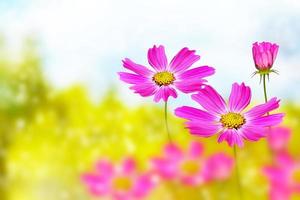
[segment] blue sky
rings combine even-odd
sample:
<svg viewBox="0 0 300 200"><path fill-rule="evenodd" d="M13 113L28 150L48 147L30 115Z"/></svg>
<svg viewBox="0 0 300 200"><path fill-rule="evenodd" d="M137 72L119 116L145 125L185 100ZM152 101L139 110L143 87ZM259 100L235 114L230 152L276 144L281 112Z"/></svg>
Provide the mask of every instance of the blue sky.
<svg viewBox="0 0 300 200"><path fill-rule="evenodd" d="M280 45L279 55L274 68L280 71L280 76L275 75L271 77L269 96L278 96L283 99L291 98L297 100L300 96L295 87L300 86L300 26L299 22L300 16L300 2L296 0L272 0L266 1L254 0L250 1L230 0L213 0L209 1L193 0L188 1L166 0L154 0L150 1L132 0L127 1L117 0L29 0L25 1L19 0L9 1L0 1L0 30L6 37L13 49L17 49L24 37L29 35L37 38L40 42L46 75L56 87L66 87L76 83L84 84L89 88L93 96L100 96L110 85L115 85L125 99L135 103L145 100L136 95L132 95L127 86L118 81L116 72L122 70L121 61L123 57L128 57L140 63L147 64L146 55L147 49L154 44L164 44L170 59L179 50L185 46L196 50L202 57L198 65L210 65L217 69L216 75L209 79L210 83L224 94L228 94L232 83L244 81L253 88L255 98L260 99L262 95L261 85L258 84L258 77L250 79L250 75L254 70L251 52L251 46L253 42L262 40L275 42Z"/></svg>

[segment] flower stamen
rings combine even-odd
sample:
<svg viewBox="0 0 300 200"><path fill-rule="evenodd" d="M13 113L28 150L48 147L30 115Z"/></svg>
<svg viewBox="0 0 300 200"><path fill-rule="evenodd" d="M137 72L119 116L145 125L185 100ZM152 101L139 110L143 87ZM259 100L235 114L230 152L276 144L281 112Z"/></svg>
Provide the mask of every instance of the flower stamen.
<svg viewBox="0 0 300 200"><path fill-rule="evenodd" d="M113 187L118 190L125 191L129 190L132 186L132 183L130 179L126 177L118 177L114 179L112 183Z"/></svg>
<svg viewBox="0 0 300 200"><path fill-rule="evenodd" d="M246 122L245 118L240 114L238 113L229 112L221 116L220 122L222 123L223 127L225 127L229 129L238 129L242 127Z"/></svg>
<svg viewBox="0 0 300 200"><path fill-rule="evenodd" d="M164 72L157 72L152 78L152 79L157 85L161 87L162 86L167 86L171 84L175 81L175 78L173 73L166 71L162 71Z"/></svg>
<svg viewBox="0 0 300 200"><path fill-rule="evenodd" d="M197 174L200 168L199 163L195 161L189 160L185 161L181 164L181 166L180 167L183 172L189 175L193 175Z"/></svg>

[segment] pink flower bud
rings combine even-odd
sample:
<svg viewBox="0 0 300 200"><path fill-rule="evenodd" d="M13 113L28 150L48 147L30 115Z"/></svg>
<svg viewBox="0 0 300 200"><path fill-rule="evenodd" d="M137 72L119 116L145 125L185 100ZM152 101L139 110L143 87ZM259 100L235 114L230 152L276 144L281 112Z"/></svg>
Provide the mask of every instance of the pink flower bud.
<svg viewBox="0 0 300 200"><path fill-rule="evenodd" d="M273 44L269 42L263 42L261 43L255 42L253 45L252 49L253 57L256 68L260 71L265 71L271 69L273 65L277 55L279 47L277 44Z"/></svg>

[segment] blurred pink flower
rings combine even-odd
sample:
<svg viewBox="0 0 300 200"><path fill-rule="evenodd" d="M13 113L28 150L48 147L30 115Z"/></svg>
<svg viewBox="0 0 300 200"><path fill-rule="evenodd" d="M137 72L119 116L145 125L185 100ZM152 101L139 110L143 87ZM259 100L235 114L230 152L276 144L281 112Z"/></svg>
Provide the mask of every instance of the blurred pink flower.
<svg viewBox="0 0 300 200"><path fill-rule="evenodd" d="M177 179L184 184L192 186L200 185L204 183L205 179L203 172L204 167L203 148L202 144L197 142L192 142L189 147L187 153L180 149L178 145L172 144L167 144L164 149L164 157L159 157L153 158L152 161L154 172L158 174L162 178L166 180L175 180Z"/></svg>
<svg viewBox="0 0 300 200"><path fill-rule="evenodd" d="M289 128L285 127L274 127L270 129L267 129L267 140L271 149L276 152L285 151L287 150L288 142L290 138L291 131Z"/></svg>
<svg viewBox="0 0 300 200"><path fill-rule="evenodd" d="M270 199L273 200L285 200L290 199L290 198L293 193L297 193L300 194L300 162L295 160L289 155L286 153L281 153L277 155L276 161L276 165L274 166L269 166L264 168L264 174L266 175L270 182Z"/></svg>
<svg viewBox="0 0 300 200"><path fill-rule="evenodd" d="M251 98L251 89L243 83L240 85L234 82L230 95L228 104L226 104L223 98L210 86L205 86L196 94L192 95L192 99L199 103L205 110L202 110L187 106L180 107L175 110L175 114L180 117L187 119L186 126L189 129L190 133L204 137L209 137L219 133L218 142L226 140L229 145L232 146L236 144L241 148L244 144L242 139L256 141L265 136L265 128L279 124L282 120L284 113L267 115L265 114L279 107L279 100L273 98L266 103L254 107L247 112L243 112L250 102Z"/></svg>
<svg viewBox="0 0 300 200"><path fill-rule="evenodd" d="M92 196L109 196L113 199L118 200L124 200L141 199L147 195L154 186L155 184L152 177L149 173L142 174L138 173L136 168L136 164L134 160L130 158L124 160L121 166L114 166L109 162L105 160L100 160L96 165L96 173L84 173L82 176L82 180L88 189Z"/></svg>
<svg viewBox="0 0 300 200"><path fill-rule="evenodd" d="M271 69L276 58L278 52L279 46L276 44L275 43L273 44L269 42L263 42L261 43L255 42L253 45L252 49L253 57L256 68L260 71L266 71Z"/></svg>
<svg viewBox="0 0 300 200"><path fill-rule="evenodd" d="M180 50L174 58L168 63L164 47L161 45L157 47L155 45L148 50L148 61L153 69L151 70L142 65L135 63L126 57L123 61L123 66L134 73L119 72L120 79L125 82L132 85L130 89L144 97L146 97L154 95L154 101L157 102L162 99L166 102L170 96L177 98L177 93L175 88L185 93L189 93L197 91L204 82L207 82L203 78L211 75L215 72L214 68L207 66L198 67L188 70L194 63L200 59L200 56L195 54L195 50L190 50L186 47Z"/></svg>
<svg viewBox="0 0 300 200"><path fill-rule="evenodd" d="M227 179L231 176L233 169L234 161L232 157L223 153L216 153L207 158L204 169L206 180L210 181L214 181L218 180L219 181L223 181Z"/></svg>

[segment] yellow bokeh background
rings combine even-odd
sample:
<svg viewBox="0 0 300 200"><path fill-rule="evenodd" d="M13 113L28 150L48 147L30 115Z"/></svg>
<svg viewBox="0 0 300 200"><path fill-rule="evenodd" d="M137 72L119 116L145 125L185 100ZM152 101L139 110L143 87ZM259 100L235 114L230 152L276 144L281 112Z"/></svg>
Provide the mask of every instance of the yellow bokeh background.
<svg viewBox="0 0 300 200"><path fill-rule="evenodd" d="M152 156L161 154L161 149L168 139L164 124L163 105L150 103L130 107L119 98L118 91L112 87L106 89L106 93L99 102L92 101L86 89L82 85L77 85L61 90L54 88L46 79L42 67L41 58L37 50L34 40L29 39L24 42L23 49L17 57L12 57L7 54L5 43L1 41L0 48L0 125L1 148L0 153L1 187L0 200L78 200L93 199L80 181L80 175L84 172L92 170L94 162L102 158L108 158L117 163L127 156L132 156L137 159L140 170L146 169L148 160ZM264 138L258 142L246 144L244 148L238 150L238 161L241 174L241 179L245 199L267 199L268 187L268 182L261 172L262 167L270 163L270 155ZM166 200L170 199L187 200L212 199L236 199L236 185L234 175L229 180L222 182L217 182L194 188L172 183L162 183L146 198L150 200ZM200 140L205 146L205 155L221 151L232 155L232 149L225 143L218 144L215 137L204 139L191 136L183 126L183 121L175 117L169 109L169 121L172 139L185 148L191 140ZM286 112L284 124L292 129L292 136L289 146L289 151L295 156L299 155L300 133L300 106L296 103L286 101L280 110ZM300 200L299 196L293 197Z"/></svg>

